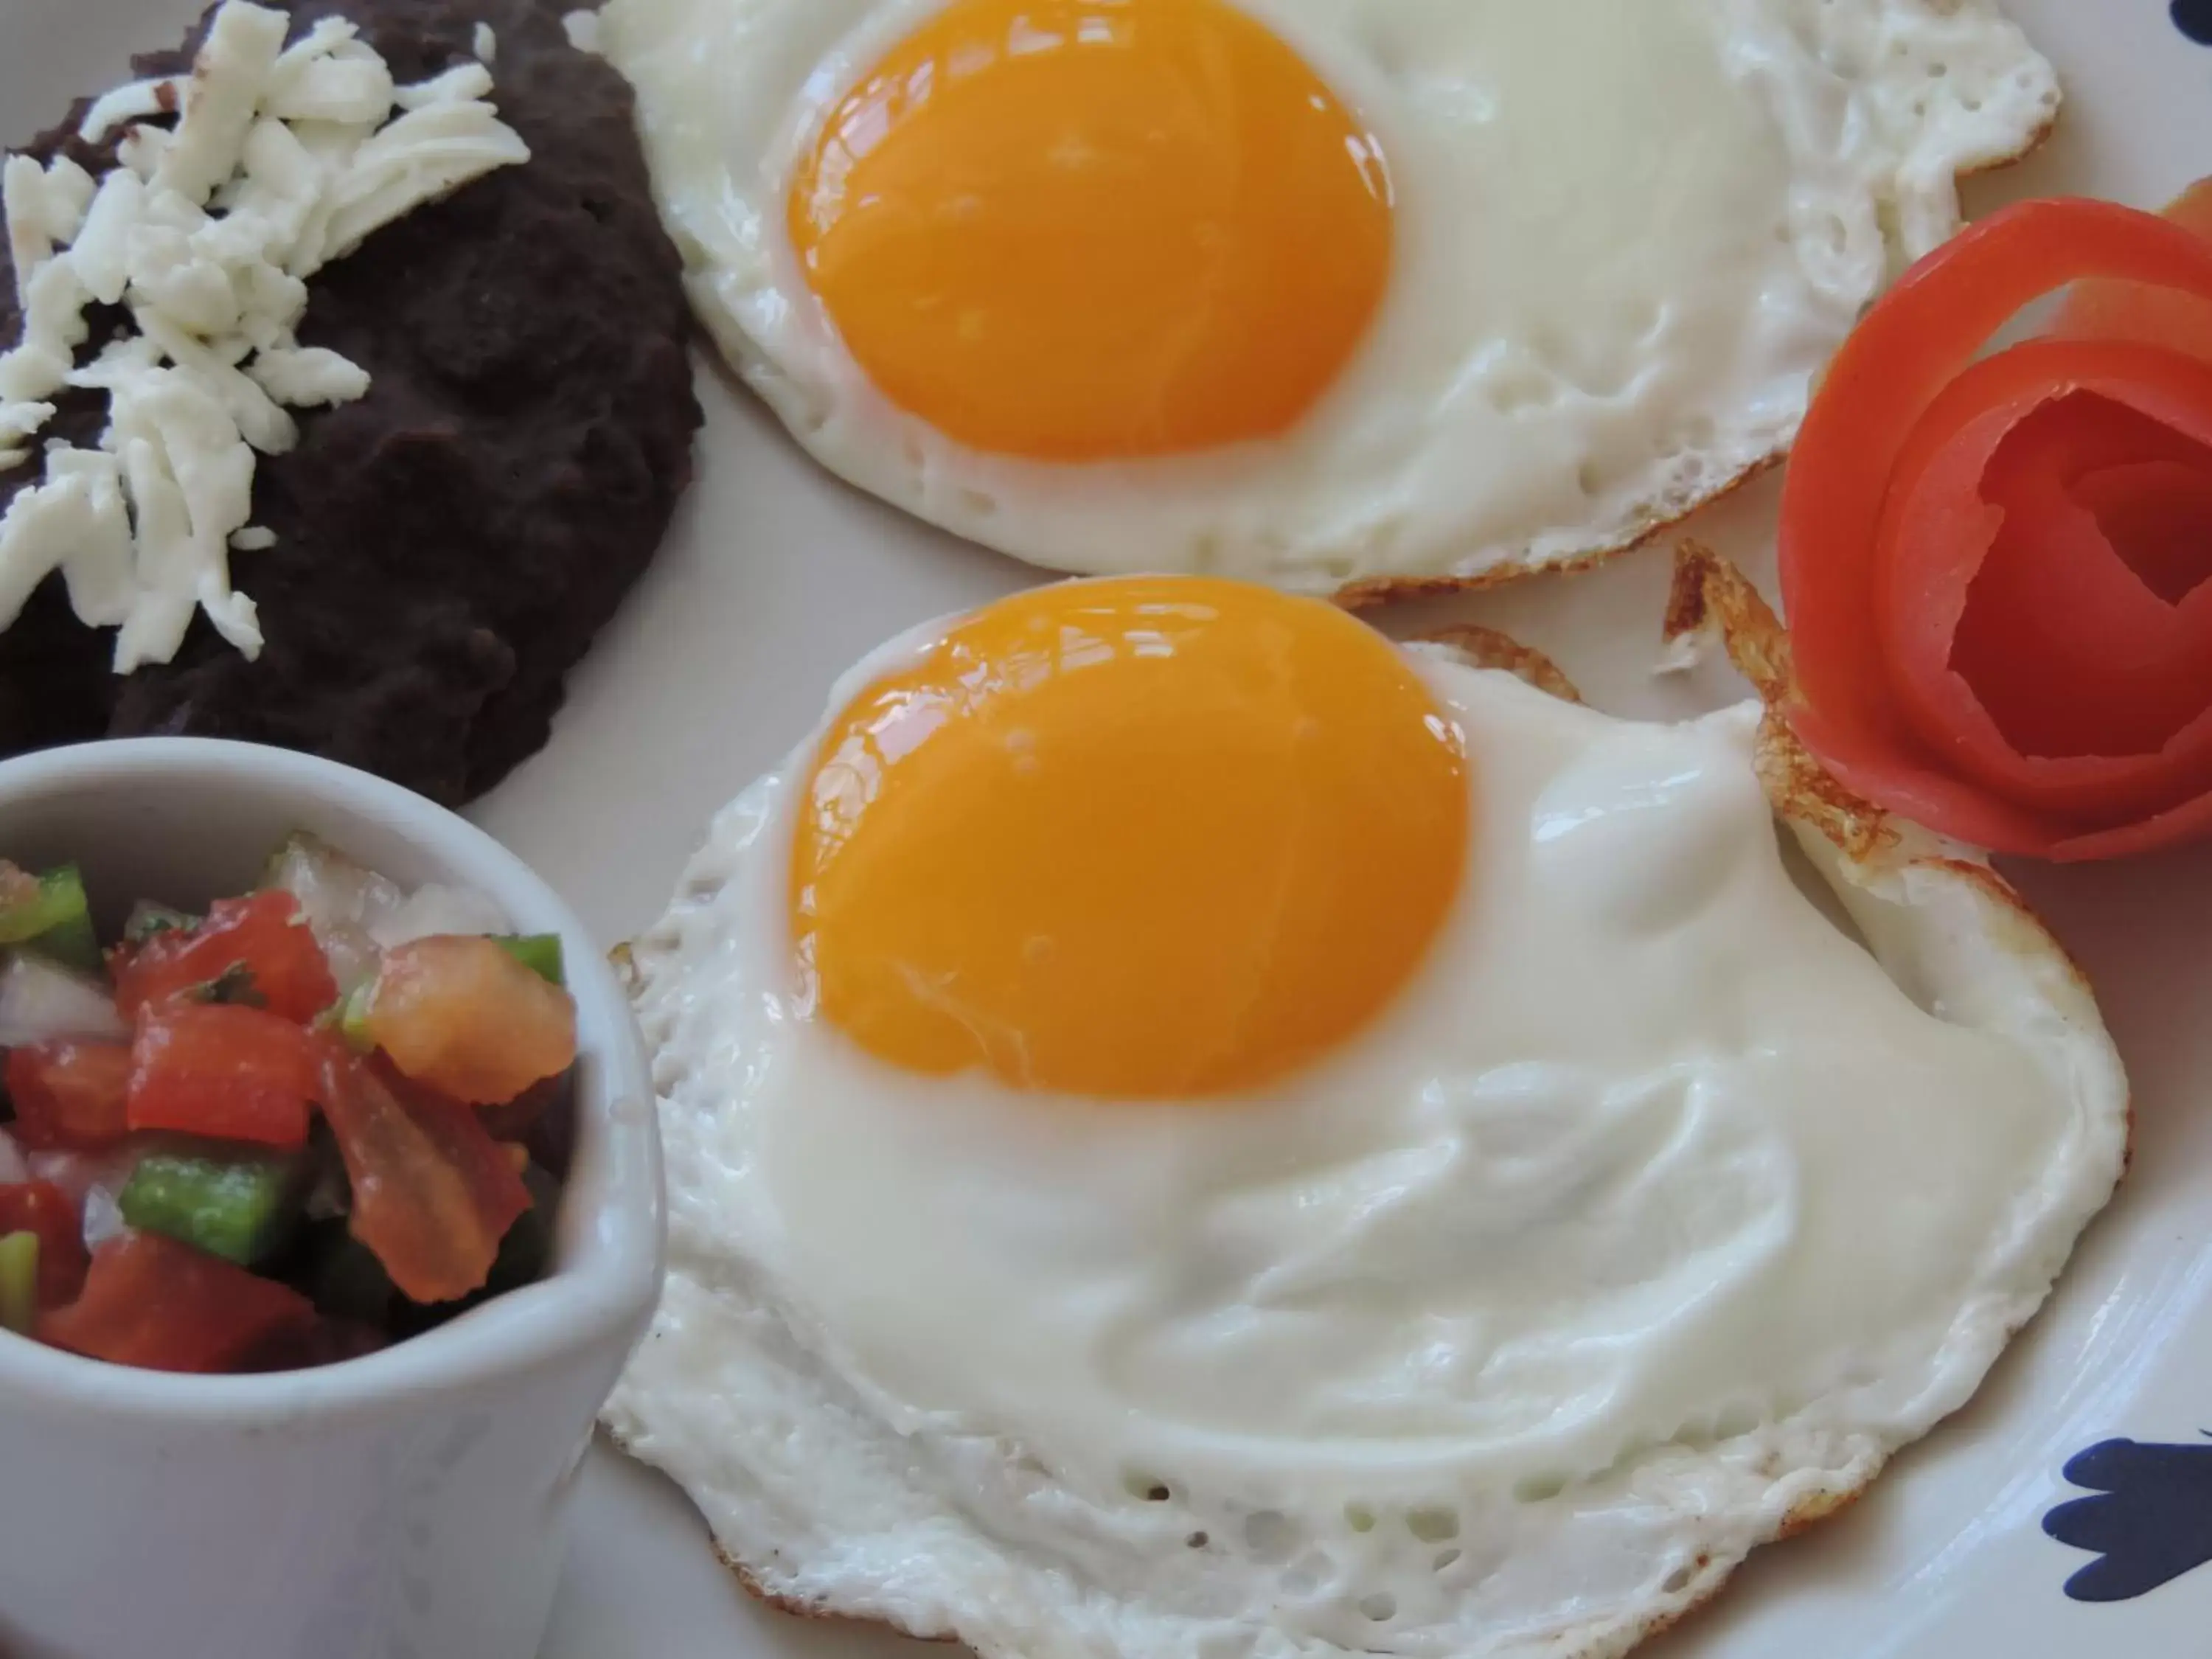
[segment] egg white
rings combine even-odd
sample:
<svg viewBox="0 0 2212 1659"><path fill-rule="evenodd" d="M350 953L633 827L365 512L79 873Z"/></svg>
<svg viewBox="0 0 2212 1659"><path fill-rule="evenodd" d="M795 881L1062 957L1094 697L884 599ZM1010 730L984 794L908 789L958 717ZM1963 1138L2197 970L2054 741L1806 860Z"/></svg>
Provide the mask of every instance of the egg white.
<svg viewBox="0 0 2212 1659"><path fill-rule="evenodd" d="M920 1079L890 1071L795 1013L783 903L794 775L769 777L725 811L665 919L636 946L639 1013L653 1048L671 1190L670 1279L655 1327L607 1408L616 1435L684 1485L751 1580L787 1603L964 1639L987 1655L1271 1656L1368 1650L1513 1658L1615 1654L1709 1593L1750 1548L1864 1486L1889 1453L1965 1402L2114 1186L2128 1133L2125 1079L2087 988L1987 869L1913 850L1854 862L1808 829L1799 837L1865 941L1840 933L1791 878L1756 770L1751 708L1673 728L1618 721L1425 651L1420 669L1468 737L1479 836L1465 893L1423 974L1382 1022L1339 1054L1255 1100L1164 1107L1013 1096L978 1079ZM911 641L862 665L839 699L913 650Z"/></svg>
<svg viewBox="0 0 2212 1659"><path fill-rule="evenodd" d="M1390 289L1366 343L1338 384L1296 428L1273 441L1129 465L1060 465L974 453L887 403L854 362L805 281L785 227L793 167L849 85L943 0L611 0L603 15L605 50L635 83L659 202L686 261L694 304L732 363L818 460L858 485L955 532L1042 566L1079 572L1201 571L1317 592L1380 579L1479 577L1612 550L1686 512L1784 450L1801 421L1810 382L1901 259L1936 246L1957 228L1956 176L2029 149L2057 109L2055 72L1989 0L1244 0L1291 42L1382 139L1397 193L1396 248Z"/></svg>

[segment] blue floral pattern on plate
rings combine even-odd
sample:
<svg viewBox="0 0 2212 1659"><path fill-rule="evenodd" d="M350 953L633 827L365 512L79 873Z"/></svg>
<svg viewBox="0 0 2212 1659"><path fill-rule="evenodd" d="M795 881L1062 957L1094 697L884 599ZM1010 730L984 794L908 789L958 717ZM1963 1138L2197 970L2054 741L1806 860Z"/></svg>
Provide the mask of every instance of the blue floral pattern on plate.
<svg viewBox="0 0 2212 1659"><path fill-rule="evenodd" d="M2148 1444L2123 1438L2106 1441L2076 1455L2063 1468L2064 1479L2096 1494L2058 1504L2044 1516L2044 1531L2062 1543L2098 1553L2100 1559L2074 1573L2063 1587L2068 1596L2081 1602L2107 1602L2135 1599L2212 1562L2212 1443Z"/></svg>

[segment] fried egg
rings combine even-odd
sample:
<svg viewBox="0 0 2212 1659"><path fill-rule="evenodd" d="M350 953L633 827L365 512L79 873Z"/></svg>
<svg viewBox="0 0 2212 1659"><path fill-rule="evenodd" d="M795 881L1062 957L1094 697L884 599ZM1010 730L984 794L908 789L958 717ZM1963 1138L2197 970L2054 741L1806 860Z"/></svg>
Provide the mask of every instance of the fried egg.
<svg viewBox="0 0 2212 1659"><path fill-rule="evenodd" d="M1763 785L1778 739L1755 703L1674 726L1609 718L1438 647L1398 647L1325 603L1219 580L1158 578L1062 584L921 631L855 669L817 733L720 814L665 918L635 946L636 1005L655 1058L670 1194L669 1278L656 1322L606 1410L618 1438L683 1484L750 1583L784 1605L966 1640L990 1659L1403 1652L1517 1659L1618 1654L1711 1592L1750 1548L1840 1503L1971 1394L2114 1188L2128 1139L2125 1080L2087 987L1997 878L1897 826L1844 853L1807 812L1781 829Z"/></svg>
<svg viewBox="0 0 2212 1659"><path fill-rule="evenodd" d="M601 39L633 83L662 213L685 256L695 306L732 363L818 460L863 489L964 537L1058 570L1212 573L1314 592L1386 579L1474 577L1614 550L1688 511L1787 447L1816 374L1901 259L1929 250L1957 228L1956 177L2031 148L2058 106L2053 70L1989 0L609 0Z"/></svg>

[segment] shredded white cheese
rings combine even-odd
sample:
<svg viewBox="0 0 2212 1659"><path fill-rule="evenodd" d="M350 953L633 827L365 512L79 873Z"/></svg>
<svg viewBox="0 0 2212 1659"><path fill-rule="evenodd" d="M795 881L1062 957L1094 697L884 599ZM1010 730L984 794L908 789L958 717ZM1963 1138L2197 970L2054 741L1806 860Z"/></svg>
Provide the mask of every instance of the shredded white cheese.
<svg viewBox="0 0 2212 1659"><path fill-rule="evenodd" d="M480 21L475 25L472 38L472 52L482 64L490 66L495 60L497 44L495 32L489 24Z"/></svg>
<svg viewBox="0 0 2212 1659"><path fill-rule="evenodd" d="M110 419L95 451L48 441L41 480L18 491L0 521L0 628L11 624L40 581L58 569L80 621L118 629L116 672L174 656L197 611L249 658L264 644L252 601L231 587L227 553L273 546L273 532L249 524L255 453L284 453L298 439L289 409L335 405L365 395L369 375L337 351L301 346L294 333L307 306L307 279L390 222L493 169L528 161L527 147L490 105L492 32L477 28L475 58L416 86L401 87L349 22L325 18L287 47L288 15L242 0L226 0L186 79L162 77L116 88L91 105L79 136L95 143L123 127L116 167L98 179L64 156L46 166L15 155L0 168L0 200L23 322L21 343L0 356L0 472L22 465L66 388L104 392ZM80 366L88 306L124 306L132 327ZM146 123L174 112L173 130Z"/></svg>
<svg viewBox="0 0 2212 1659"><path fill-rule="evenodd" d="M101 95L92 103L78 131L79 138L88 144L100 144L118 125L140 118L174 112L181 105L185 82L170 77L126 84Z"/></svg>

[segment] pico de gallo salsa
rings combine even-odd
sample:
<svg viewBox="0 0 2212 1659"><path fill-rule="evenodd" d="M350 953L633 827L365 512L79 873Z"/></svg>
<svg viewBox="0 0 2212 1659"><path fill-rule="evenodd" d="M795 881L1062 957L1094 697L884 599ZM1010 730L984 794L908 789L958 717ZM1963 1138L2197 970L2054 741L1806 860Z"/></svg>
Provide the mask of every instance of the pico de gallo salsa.
<svg viewBox="0 0 2212 1659"><path fill-rule="evenodd" d="M519 937L481 896L435 885L408 890L304 835L277 852L260 887L189 913L142 901L113 942L102 945L77 871L0 868L0 1328L95 1359L163 1370L226 1373L292 1369L350 1358L428 1328L480 1301L543 1276L572 1135L576 1019L556 936Z"/></svg>

